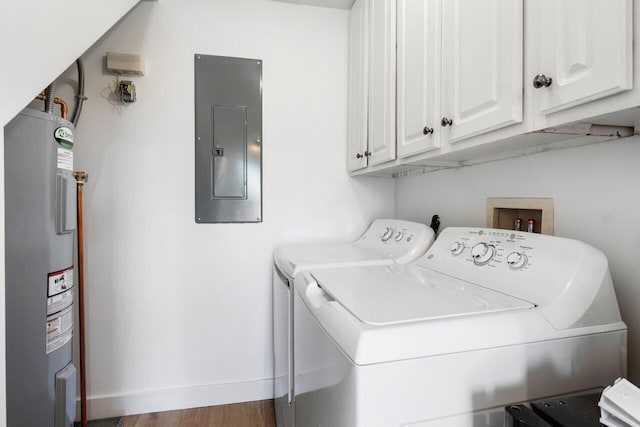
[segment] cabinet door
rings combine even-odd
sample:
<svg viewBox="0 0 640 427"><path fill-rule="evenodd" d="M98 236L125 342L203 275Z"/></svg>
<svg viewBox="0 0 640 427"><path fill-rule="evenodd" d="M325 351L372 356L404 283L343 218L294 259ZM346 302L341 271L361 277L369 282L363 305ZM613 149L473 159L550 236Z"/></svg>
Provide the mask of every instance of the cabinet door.
<svg viewBox="0 0 640 427"><path fill-rule="evenodd" d="M369 135L368 139L370 155L369 165L376 165L394 159L396 155L395 133L396 73L396 0L374 0L369 3L370 11L370 26L369 89Z"/></svg>
<svg viewBox="0 0 640 427"><path fill-rule="evenodd" d="M368 66L367 62L368 52L368 0L356 0L350 14L349 54L348 97L348 129L347 152L347 168L349 172L367 167L367 157L365 153L367 149L367 132Z"/></svg>
<svg viewBox="0 0 640 427"><path fill-rule="evenodd" d="M443 117L453 121L443 131L443 137L454 142L521 122L523 113L523 0L444 0L443 5Z"/></svg>
<svg viewBox="0 0 640 427"><path fill-rule="evenodd" d="M543 115L559 111L632 88L632 43L633 39L632 0L536 0L532 11L534 22L534 37L528 45L537 53L534 69L530 70L526 84L533 84L534 77L539 74L551 79L549 87L543 85L536 90L536 112Z"/></svg>
<svg viewBox="0 0 640 427"><path fill-rule="evenodd" d="M401 158L439 147L440 121L438 116L440 107L441 19L441 0L397 0L397 109L397 156Z"/></svg>

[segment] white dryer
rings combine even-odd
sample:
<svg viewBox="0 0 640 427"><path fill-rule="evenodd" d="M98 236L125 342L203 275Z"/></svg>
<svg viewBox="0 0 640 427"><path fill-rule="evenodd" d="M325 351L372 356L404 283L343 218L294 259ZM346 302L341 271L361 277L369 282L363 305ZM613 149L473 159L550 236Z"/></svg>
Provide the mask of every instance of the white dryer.
<svg viewBox="0 0 640 427"><path fill-rule="evenodd" d="M294 323L305 327L305 335L294 333L296 426L367 427L413 426L428 427L503 426L503 407L509 403L590 390L626 375L626 327L621 319L605 256L597 249L574 240L536 234L493 229L447 228L418 262L399 266L342 268L311 271L300 275L295 282Z"/></svg>
<svg viewBox="0 0 640 427"><path fill-rule="evenodd" d="M296 277L305 271L348 266L380 266L411 262L423 255L433 242L435 238L433 230L426 225L413 222L389 219L378 219L372 223L365 233L354 242L317 245L294 245L278 247L274 252L273 324L274 332L274 388L276 419L278 427L290 427L294 425L294 387L292 374L294 367L293 342L293 328L300 335L305 336L304 325L293 325L293 295L290 291Z"/></svg>

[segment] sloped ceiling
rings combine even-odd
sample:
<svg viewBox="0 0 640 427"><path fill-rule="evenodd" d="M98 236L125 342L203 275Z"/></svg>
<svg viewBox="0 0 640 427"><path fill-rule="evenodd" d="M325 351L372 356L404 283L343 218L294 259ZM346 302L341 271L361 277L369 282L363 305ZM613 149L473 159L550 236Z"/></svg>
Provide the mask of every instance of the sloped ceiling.
<svg viewBox="0 0 640 427"><path fill-rule="evenodd" d="M42 90L55 79L132 8L137 4L139 0L71 0L59 1L19 0L0 4L0 14L3 18L3 23L0 27L0 54L2 66L0 85L0 126L3 126L24 107Z"/></svg>

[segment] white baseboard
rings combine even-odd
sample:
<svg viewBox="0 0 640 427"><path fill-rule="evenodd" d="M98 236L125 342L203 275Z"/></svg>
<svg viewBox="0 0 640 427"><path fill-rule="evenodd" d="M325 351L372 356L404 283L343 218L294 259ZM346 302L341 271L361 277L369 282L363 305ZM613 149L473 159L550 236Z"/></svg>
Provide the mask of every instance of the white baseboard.
<svg viewBox="0 0 640 427"><path fill-rule="evenodd" d="M142 392L97 396L89 396L87 400L87 419L99 419L138 414L175 410L251 401L269 399L273 398L273 379L231 383L146 391ZM78 420L80 416L80 403L77 399L76 406L76 413Z"/></svg>

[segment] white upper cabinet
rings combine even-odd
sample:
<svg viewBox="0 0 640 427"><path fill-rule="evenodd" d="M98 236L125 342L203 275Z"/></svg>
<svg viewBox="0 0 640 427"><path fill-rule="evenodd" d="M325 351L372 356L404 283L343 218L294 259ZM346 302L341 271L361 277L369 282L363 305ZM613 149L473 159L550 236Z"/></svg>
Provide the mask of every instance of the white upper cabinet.
<svg viewBox="0 0 640 427"><path fill-rule="evenodd" d="M638 122L640 102L640 0L357 0L351 13L348 169L352 174L402 174L411 169L453 167L562 146L567 139L576 145L632 135Z"/></svg>
<svg viewBox="0 0 640 427"><path fill-rule="evenodd" d="M528 8L534 35L526 46L534 52L533 64L525 83L534 86L535 113L540 116L547 115L614 94L631 89L633 84L632 54L633 28L632 0L537 0Z"/></svg>
<svg viewBox="0 0 640 427"><path fill-rule="evenodd" d="M369 74L369 96L368 133L369 165L377 165L395 159L396 155L395 117L396 107L396 0L371 0L369 4L370 21Z"/></svg>
<svg viewBox="0 0 640 427"><path fill-rule="evenodd" d="M350 14L349 66L348 116L347 169L350 172L367 167L367 119L368 97L368 64L367 60L368 32L368 0L356 0Z"/></svg>
<svg viewBox="0 0 640 427"><path fill-rule="evenodd" d="M441 0L397 0L397 154L399 159L440 147L440 124L439 112L440 108L441 34Z"/></svg>
<svg viewBox="0 0 640 427"><path fill-rule="evenodd" d="M442 69L443 94L442 115L443 137L450 142L455 142L521 122L523 117L523 0L444 0L442 15Z"/></svg>

